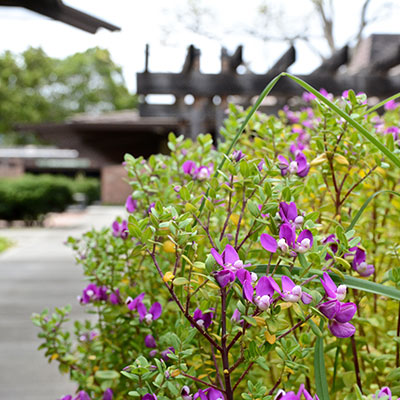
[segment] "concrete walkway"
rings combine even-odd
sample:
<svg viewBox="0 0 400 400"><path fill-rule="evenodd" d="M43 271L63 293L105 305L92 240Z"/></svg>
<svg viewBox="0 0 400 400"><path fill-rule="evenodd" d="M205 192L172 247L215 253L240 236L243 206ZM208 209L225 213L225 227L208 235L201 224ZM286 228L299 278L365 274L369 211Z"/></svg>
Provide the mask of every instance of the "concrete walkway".
<svg viewBox="0 0 400 400"><path fill-rule="evenodd" d="M76 299L85 285L80 267L75 265L73 251L62 244L70 236L77 236L93 227L98 228L110 225L117 215L125 215L123 207L113 207L91 206L86 211L61 215L50 220L52 227L42 228L22 228L0 229L0 235L12 239L17 245L0 255L0 400L55 400L66 394L73 394L76 386L68 380L68 376L59 374L56 361L49 365L44 356L44 352L36 349L41 343L37 336L39 329L32 324L30 318L33 312L40 312L46 307L52 310L55 306L73 305L71 318L83 318L83 308L78 304Z"/></svg>

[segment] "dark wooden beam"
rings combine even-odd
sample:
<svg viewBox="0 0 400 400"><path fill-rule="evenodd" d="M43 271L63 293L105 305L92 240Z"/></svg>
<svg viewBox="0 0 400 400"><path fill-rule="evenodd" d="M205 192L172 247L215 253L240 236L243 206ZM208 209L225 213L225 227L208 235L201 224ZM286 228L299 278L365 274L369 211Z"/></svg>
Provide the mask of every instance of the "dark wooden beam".
<svg viewBox="0 0 400 400"><path fill-rule="evenodd" d="M266 74L276 75L287 70L291 64L292 65L296 60L296 51L294 47L295 46L291 46L276 62L269 70Z"/></svg>
<svg viewBox="0 0 400 400"><path fill-rule="evenodd" d="M188 46L187 54L182 68L182 74L187 74L193 71L199 71L200 65L200 50L193 45Z"/></svg>
<svg viewBox="0 0 400 400"><path fill-rule="evenodd" d="M368 73L386 73L389 69L394 67L400 64L400 45L396 45L388 48L384 56L379 59L373 61L368 69Z"/></svg>
<svg viewBox="0 0 400 400"><path fill-rule="evenodd" d="M318 74L322 73L323 74L327 74L329 73L334 74L340 66L346 64L349 60L349 50L347 45L341 49L336 52L328 59L323 62L313 73Z"/></svg>
<svg viewBox="0 0 400 400"><path fill-rule="evenodd" d="M65 5L61 0L0 0L0 6L9 6L22 7L70 25L90 33L96 33L99 28L104 28L113 31L120 30L120 28L116 26Z"/></svg>
<svg viewBox="0 0 400 400"><path fill-rule="evenodd" d="M274 78L276 74L267 74L263 75L253 74L236 75L228 74L189 74L191 75L168 73L152 73L148 74L137 73L137 94L172 94L178 96L184 96L189 93L196 97L211 97L215 95L235 95L254 96L259 95L267 84ZM317 89L323 88L339 96L345 90L351 88L357 92L361 91L373 96L383 97L400 91L400 76L363 75L349 76L312 73L314 74L298 76ZM288 78L282 78L273 89L272 95L287 97L301 95L304 90L297 84Z"/></svg>

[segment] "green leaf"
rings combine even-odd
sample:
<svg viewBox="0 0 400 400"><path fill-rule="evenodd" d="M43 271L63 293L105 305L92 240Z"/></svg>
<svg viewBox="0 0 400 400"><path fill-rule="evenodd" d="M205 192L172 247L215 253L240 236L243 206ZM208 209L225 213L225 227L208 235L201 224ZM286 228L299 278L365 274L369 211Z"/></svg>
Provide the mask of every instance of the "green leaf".
<svg viewBox="0 0 400 400"><path fill-rule="evenodd" d="M103 380L111 380L119 378L120 374L119 372L112 370L98 370L100 371L96 371L95 376L96 379Z"/></svg>
<svg viewBox="0 0 400 400"><path fill-rule="evenodd" d="M329 400L329 393L326 375L324 355L324 345L322 337L318 337L315 344L314 365L314 370L316 389L317 394L319 398L325 400ZM320 330L324 329L323 328L323 321L321 321Z"/></svg>
<svg viewBox="0 0 400 400"><path fill-rule="evenodd" d="M188 279L184 277L178 277L173 280L173 284L176 286L184 285L185 284L189 283Z"/></svg>
<svg viewBox="0 0 400 400"><path fill-rule="evenodd" d="M357 213L346 230L347 231L349 231L354 228L355 225L371 201L377 196L382 193L389 193L400 197L400 193L394 192L396 191L387 190L383 190L375 193L368 198Z"/></svg>

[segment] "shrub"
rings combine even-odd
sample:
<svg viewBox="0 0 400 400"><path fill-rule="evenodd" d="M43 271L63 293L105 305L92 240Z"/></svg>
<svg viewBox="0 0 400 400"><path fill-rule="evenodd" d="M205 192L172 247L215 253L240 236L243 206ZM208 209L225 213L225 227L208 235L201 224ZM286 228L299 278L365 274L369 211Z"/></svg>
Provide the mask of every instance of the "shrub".
<svg viewBox="0 0 400 400"><path fill-rule="evenodd" d="M73 194L79 192L83 192L91 202L95 200L99 190L99 186L98 181L92 178L86 178L80 177L75 180L67 177L50 175L31 175L27 174L19 178L0 179L0 219L8 221L19 220L23 220L27 223L31 223L34 221L41 221L46 214L50 212L61 212L65 210L67 206L73 203Z"/></svg>
<svg viewBox="0 0 400 400"><path fill-rule="evenodd" d="M398 172L377 149L379 148L398 165L398 136L384 131L399 124L398 112L392 109L382 117L366 110L365 97L351 91L327 107L323 95L297 113L287 108L277 117L256 113L250 121L247 114L232 105L222 133L226 140L214 148L210 135L199 135L196 143L169 135L170 156L156 155L147 160L126 155L125 160L133 191L127 201L128 219L118 218L109 229L88 232L81 239L68 239L90 283L82 291L80 303L99 318L75 323L74 340L63 325L70 308L61 308L51 315L47 311L33 316L34 323L40 327L46 357L59 363L59 368L79 384L78 398L155 399L261 399L358 399L399 395L400 294L399 242ZM352 116L351 123L336 116L331 107ZM373 144L361 132L372 132L377 144Z"/></svg>

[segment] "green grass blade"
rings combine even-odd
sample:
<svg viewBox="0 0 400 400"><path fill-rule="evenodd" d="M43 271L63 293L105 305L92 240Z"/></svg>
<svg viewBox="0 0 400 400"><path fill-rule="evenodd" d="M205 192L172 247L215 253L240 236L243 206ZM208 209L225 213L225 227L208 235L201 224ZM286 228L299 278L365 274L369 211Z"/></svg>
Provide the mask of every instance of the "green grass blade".
<svg viewBox="0 0 400 400"><path fill-rule="evenodd" d="M397 196L400 196L400 193L395 192L390 190L383 190L375 193L368 198L359 210L351 222L349 226L346 230L346 232L352 230L359 219L371 201L377 196L382 193L390 193Z"/></svg>
<svg viewBox="0 0 400 400"><path fill-rule="evenodd" d="M389 150L387 149L385 145L376 138L366 129L337 106L326 98L320 93L310 85L301 79L288 73L282 73L283 76L287 76L308 91L314 94L319 100L327 105L340 116L348 122L352 126L356 129L368 140L376 147L389 159L398 167L400 168L400 159Z"/></svg>
<svg viewBox="0 0 400 400"><path fill-rule="evenodd" d="M400 93L398 93L380 102L374 106L370 108L363 114L361 115L366 115L370 113L375 111L386 104L388 102L392 100L394 100L400 97Z"/></svg>
<svg viewBox="0 0 400 400"><path fill-rule="evenodd" d="M314 370L316 389L317 394L319 398L325 400L329 400L329 393L326 374L324 355L324 345L322 337L317 337L315 345L314 362ZM321 319L320 329L322 332L324 322Z"/></svg>
<svg viewBox="0 0 400 400"><path fill-rule="evenodd" d="M265 97L268 95L279 80L283 74L278 74L274 79L269 82L262 92L253 106L250 110L235 136L232 141L228 149L225 154L229 157L233 149L240 137L249 121L258 109ZM221 170L227 158L223 157L215 172L213 177L217 178L219 174L219 170ZM199 208L199 215L200 215L205 205L205 200L208 195L209 189L207 189L206 193L203 199ZM194 225L196 224L194 221Z"/></svg>

